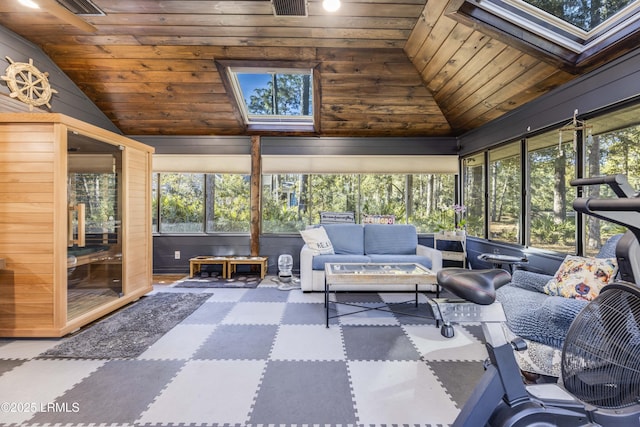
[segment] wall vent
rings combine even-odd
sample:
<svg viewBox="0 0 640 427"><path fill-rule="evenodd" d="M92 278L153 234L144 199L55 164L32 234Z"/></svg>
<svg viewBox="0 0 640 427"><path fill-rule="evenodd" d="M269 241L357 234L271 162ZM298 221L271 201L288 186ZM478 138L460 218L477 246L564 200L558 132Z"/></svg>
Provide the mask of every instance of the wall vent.
<svg viewBox="0 0 640 427"><path fill-rule="evenodd" d="M57 0L57 2L66 8L73 13L77 15L92 16L105 16L106 14L94 4L89 0Z"/></svg>
<svg viewBox="0 0 640 427"><path fill-rule="evenodd" d="M272 5L275 16L284 17L304 17L308 16L307 7L307 0L271 0Z"/></svg>

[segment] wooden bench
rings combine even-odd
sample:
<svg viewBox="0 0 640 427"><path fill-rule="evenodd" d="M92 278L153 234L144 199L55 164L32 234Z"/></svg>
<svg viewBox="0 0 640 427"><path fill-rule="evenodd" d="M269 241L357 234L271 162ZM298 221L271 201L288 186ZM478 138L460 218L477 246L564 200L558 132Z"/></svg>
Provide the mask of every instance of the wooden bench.
<svg viewBox="0 0 640 427"><path fill-rule="evenodd" d="M236 272L237 265L255 265L260 267L260 275L261 279L264 279L267 269L267 265L268 257L254 256L198 256L190 259L190 272L189 277L192 278L196 274L200 273L202 265L222 265L222 278L231 278L232 274Z"/></svg>
<svg viewBox="0 0 640 427"><path fill-rule="evenodd" d="M227 265L228 259L227 257L211 256L197 256L189 260L190 264L190 269L189 278L193 278L194 274L200 273L202 265L222 265L222 277L225 278L227 277Z"/></svg>

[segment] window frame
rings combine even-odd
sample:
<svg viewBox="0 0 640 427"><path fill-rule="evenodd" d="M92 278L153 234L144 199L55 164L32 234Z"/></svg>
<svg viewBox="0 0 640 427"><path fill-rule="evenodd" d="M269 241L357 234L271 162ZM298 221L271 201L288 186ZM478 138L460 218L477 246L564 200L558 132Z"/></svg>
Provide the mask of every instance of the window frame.
<svg viewBox="0 0 640 427"><path fill-rule="evenodd" d="M236 118L246 132L254 134L271 134L275 132L285 134L294 132L298 135L317 135L320 131L320 86L321 82L318 62L293 61L253 61L231 60L216 60L215 63L227 92L235 95L230 98ZM309 74L311 78L311 103L312 113L309 120L298 119L293 116L274 116L270 119L260 120L252 120L253 115L249 113L239 82L235 74L235 70L246 71L253 71L257 74L265 74L278 71L282 74L291 73Z"/></svg>

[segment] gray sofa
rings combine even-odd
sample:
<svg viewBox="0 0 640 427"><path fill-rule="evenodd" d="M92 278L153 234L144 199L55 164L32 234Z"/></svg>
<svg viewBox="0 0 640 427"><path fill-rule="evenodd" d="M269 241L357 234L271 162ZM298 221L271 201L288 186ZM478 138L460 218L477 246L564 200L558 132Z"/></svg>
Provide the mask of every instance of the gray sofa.
<svg viewBox="0 0 640 427"><path fill-rule="evenodd" d="M442 268L442 253L438 250L418 244L417 232L413 225L347 224L323 224L334 250L334 254L318 255L305 244L301 250L300 255L300 269L301 289L306 292L313 291L324 291L324 263L359 263L363 262L382 263L418 263L436 272ZM358 285L357 290L375 291L384 290L383 285ZM405 285L394 285L392 290L415 290L415 285L409 283ZM435 285L421 285L419 290L435 291ZM345 284L339 290L354 290Z"/></svg>
<svg viewBox="0 0 640 427"><path fill-rule="evenodd" d="M587 305L588 301L549 295L543 292L543 287L554 276L523 270L515 270L511 282L496 291L496 299L502 303L507 321L504 329L508 339L512 339L518 336L524 339L527 343L527 350L515 353L521 369L528 372L555 377L560 377L561 355L566 334L572 322L580 311ZM616 245L622 234L611 237L603 246L596 257L601 258L614 258Z"/></svg>

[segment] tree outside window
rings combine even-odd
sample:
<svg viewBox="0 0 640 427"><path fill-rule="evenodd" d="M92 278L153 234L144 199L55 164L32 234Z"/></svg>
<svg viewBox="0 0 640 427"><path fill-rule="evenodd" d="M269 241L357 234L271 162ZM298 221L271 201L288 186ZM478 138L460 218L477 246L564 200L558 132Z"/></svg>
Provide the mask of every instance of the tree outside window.
<svg viewBox="0 0 640 427"><path fill-rule="evenodd" d="M558 137L558 131L556 130L531 138L527 142L529 177L528 200L530 215L528 216L529 240L528 244L535 247L565 253L575 253L576 247L575 231L576 227L576 214L572 207L573 200L576 196L576 189L570 186L570 182L576 175L575 164L577 155L573 149L573 140L566 142L559 146Z"/></svg>
<svg viewBox="0 0 640 427"><path fill-rule="evenodd" d="M521 186L520 182L521 173L520 144L517 142L489 151L489 239L514 243L520 243L521 195Z"/></svg>

